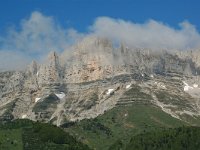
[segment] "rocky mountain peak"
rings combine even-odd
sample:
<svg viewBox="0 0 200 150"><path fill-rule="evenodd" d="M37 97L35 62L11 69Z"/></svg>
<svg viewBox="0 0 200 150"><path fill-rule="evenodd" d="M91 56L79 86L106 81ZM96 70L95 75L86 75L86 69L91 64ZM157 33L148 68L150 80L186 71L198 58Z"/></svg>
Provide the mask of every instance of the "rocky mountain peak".
<svg viewBox="0 0 200 150"><path fill-rule="evenodd" d="M51 62L57 62L58 60L58 56L56 52L55 51L51 51L48 56L48 60Z"/></svg>
<svg viewBox="0 0 200 150"><path fill-rule="evenodd" d="M34 60L33 60L28 68L28 70L32 75L37 74L38 66L37 62Z"/></svg>
<svg viewBox="0 0 200 150"><path fill-rule="evenodd" d="M192 95L197 94L199 99L199 93L200 79L196 77L200 77L200 69L198 64L200 56L198 52L173 52L171 51L161 52L145 49L136 49L127 47L124 43L117 47L113 46L109 40L96 37L87 37L81 41L76 45L72 47L72 51L68 56L70 59L64 63L60 64L60 57L56 52L52 51L48 56L47 62L43 64L37 64L34 60L28 68L28 71L22 72L1 73L0 82L0 96L1 100L0 105L2 109L9 103L17 101L16 107L12 113L15 118L20 118L26 114L29 119L38 120L38 117L47 121L55 119L58 125L62 123L62 119L74 120L95 117L105 111L114 107L124 99L123 104L127 102L127 92L132 88L136 88L136 93L132 95L133 91L129 93L130 98L137 96L139 89L153 99L154 105L159 106L165 111L168 112L158 100L160 95L158 93L167 91L172 94L175 91L174 95L183 96L191 98L186 92ZM200 111L199 106L194 105L199 108L195 108L195 114L199 115ZM52 93L57 96L53 97L48 95ZM185 101L192 106L193 102ZM43 106L48 106L44 112ZM135 97L136 100L140 100L140 97ZM124 93L124 98L119 99ZM173 114L177 115L178 111ZM174 87L175 81L177 85ZM57 100L55 104L55 97Z"/></svg>
<svg viewBox="0 0 200 150"><path fill-rule="evenodd" d="M74 46L75 52L75 53L83 55L85 54L90 55L95 53L96 54L103 53L105 54L109 52L110 53L113 48L113 45L111 40L104 38L97 37L93 36L90 36L85 38L79 42Z"/></svg>
<svg viewBox="0 0 200 150"><path fill-rule="evenodd" d="M123 41L117 46L114 45L111 40L105 38L92 36L88 36L80 41L70 49L73 52L68 55L70 61L66 61L64 65L60 66L59 62L59 58L55 51L49 54L49 67L55 70L60 70L59 68L65 68L61 69L65 72L62 76L66 82L74 82L78 83L83 82L106 78L114 75L135 73L144 74L166 74L174 72L176 73L191 74L197 72L198 74L198 65L197 57L192 57L190 52L186 52L182 51L178 53L172 50L171 51L159 50L161 51L156 50L137 48L131 48L127 46Z"/></svg>
<svg viewBox="0 0 200 150"><path fill-rule="evenodd" d="M48 59L47 63L41 65L39 70L37 74L38 78L38 81L40 85L44 84L48 84L54 82L59 82L61 74L60 71L61 73L61 67L59 62L59 58L56 52L54 51L53 51L48 55Z"/></svg>

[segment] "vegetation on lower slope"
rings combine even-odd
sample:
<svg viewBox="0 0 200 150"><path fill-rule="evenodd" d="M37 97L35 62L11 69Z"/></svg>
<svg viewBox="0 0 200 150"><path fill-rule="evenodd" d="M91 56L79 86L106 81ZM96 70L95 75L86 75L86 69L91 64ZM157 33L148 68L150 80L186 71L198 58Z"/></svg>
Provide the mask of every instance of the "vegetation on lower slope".
<svg viewBox="0 0 200 150"><path fill-rule="evenodd" d="M168 114L164 112L159 108L150 104L146 105L140 104L136 104L128 106L119 106L112 109L106 112L102 115L94 119L84 120L68 126L65 130L78 138L83 142L88 145L92 148L101 150L102 149L107 149L115 143L119 144L123 149L127 145L132 137L141 133L145 132L154 131L159 129L179 127L185 125L189 125L181 120L176 119L172 117Z"/></svg>
<svg viewBox="0 0 200 150"><path fill-rule="evenodd" d="M127 144L126 150L133 150L131 149L140 150L148 150L146 149L155 150L170 150L168 149L175 150L195 150L200 149L200 128L198 127L178 127L180 128L169 129L159 130L155 132L144 133L133 137L128 145ZM120 144L121 143L116 143L115 148ZM114 149L114 144L113 147Z"/></svg>
<svg viewBox="0 0 200 150"><path fill-rule="evenodd" d="M1 124L0 127L0 149L3 150L89 150L88 146L81 143L60 128L47 124L29 121L30 120L16 120L16 121L5 123L7 124Z"/></svg>
<svg viewBox="0 0 200 150"><path fill-rule="evenodd" d="M13 150L11 149L15 150L19 150L23 149L22 137L22 133L21 129L3 129L5 130L0 129L0 149L5 150Z"/></svg>

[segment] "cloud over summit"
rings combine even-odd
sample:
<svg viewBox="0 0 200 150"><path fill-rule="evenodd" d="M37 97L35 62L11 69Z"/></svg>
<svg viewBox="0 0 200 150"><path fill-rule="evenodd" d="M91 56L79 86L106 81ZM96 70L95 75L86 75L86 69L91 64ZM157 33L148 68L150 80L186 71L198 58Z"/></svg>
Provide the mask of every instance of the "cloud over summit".
<svg viewBox="0 0 200 150"><path fill-rule="evenodd" d="M0 36L0 70L8 70L18 68L23 68L27 66L27 63L30 63L31 59L35 59L40 60L44 58L52 50L60 52L69 47L75 40L79 39L82 34L78 34L76 30L72 29L66 29L61 27L60 24L56 23L53 17L46 16L39 12L36 11L31 14L29 18L23 19L20 23L20 29L18 30L14 28L9 29L7 34L4 38ZM12 62L9 60L22 60L20 61ZM10 59L7 59L8 53Z"/></svg>
<svg viewBox="0 0 200 150"><path fill-rule="evenodd" d="M95 33L96 35L106 37L120 42L121 41L125 42L128 45L132 47L142 48L161 49L177 49L184 50L188 49L199 48L200 46L200 36L196 29L193 25L186 21L179 24L180 28L181 29L176 29L162 23L154 20L150 20L142 24L140 24L128 21L125 21L121 19L116 19L105 17L99 17L91 27L91 31Z"/></svg>
<svg viewBox="0 0 200 150"><path fill-rule="evenodd" d="M71 29L65 29L55 22L55 20L51 17L45 16L39 12L33 12L29 18L27 19L23 19L21 22L20 27L21 27L19 31L13 29L9 31L8 35L4 40L4 46L11 50L18 50L23 51L23 52L32 54L37 53L41 54L44 53L51 51L51 50L60 51L69 46L67 40L74 37L70 37L72 32Z"/></svg>
<svg viewBox="0 0 200 150"><path fill-rule="evenodd" d="M103 37L108 38L116 42L122 42L126 44L130 47L137 48L165 49L178 49L183 50L200 48L200 35L195 26L186 21L179 24L179 28L174 28L159 21L151 20L141 24L133 22L120 19L116 19L107 17L100 17L96 18L93 24L89 26L86 32L82 33L78 32L76 29L70 28L65 28L57 22L56 22L54 18L50 16L46 16L40 12L35 11L27 18L21 20L19 30L13 28L9 29L6 36L0 36L0 70L6 70L24 68L32 59L36 59L40 60L47 55L50 51L54 50L60 52L69 49L69 47L77 41L85 37L90 35ZM9 55L9 59L7 58Z"/></svg>

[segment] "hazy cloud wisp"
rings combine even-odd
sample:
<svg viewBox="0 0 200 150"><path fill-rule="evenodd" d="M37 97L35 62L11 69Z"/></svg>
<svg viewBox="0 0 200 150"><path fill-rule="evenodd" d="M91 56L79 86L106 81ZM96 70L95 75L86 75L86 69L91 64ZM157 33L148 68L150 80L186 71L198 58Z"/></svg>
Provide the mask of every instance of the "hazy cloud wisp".
<svg viewBox="0 0 200 150"><path fill-rule="evenodd" d="M9 30L5 37L0 36L0 70L5 70L18 69L26 67L28 62L29 64L32 59L42 60L50 51L54 50L60 52L69 49L70 46L77 41L87 36L93 35L108 38L116 42L122 42L126 44L130 47L137 48L165 49L176 49L183 50L200 48L200 35L195 26L186 21L179 24L179 28L176 29L165 24L154 20L150 20L142 24L140 24L120 19L115 19L107 17L98 17L94 22L88 29L86 33L80 33L76 30L72 28L71 29L63 28L60 24L55 21L53 17L46 16L39 12L36 11L31 14L29 18L23 19L20 24L20 29L18 30L13 28Z"/></svg>
<svg viewBox="0 0 200 150"><path fill-rule="evenodd" d="M114 19L106 17L98 17L95 22L90 28L91 31L98 36L106 37L119 42L123 42L127 44L128 46L140 48L163 49L175 49L184 50L188 49L199 48L200 46L200 35L194 26L188 22L183 22L179 24L180 28L181 29L175 29L155 20L150 20L143 24L139 24L122 20L120 19Z"/></svg>
<svg viewBox="0 0 200 150"><path fill-rule="evenodd" d="M27 63L30 63L31 59L35 59L40 60L44 58L51 51L56 51L60 52L67 48L77 39L81 38L82 34L73 29L65 29L61 27L58 23L56 23L53 17L48 17L39 12L33 12L28 19L22 19L20 26L20 31L13 28L9 29L6 37L0 37L0 70L9 70L15 68L20 69L18 68L23 68L27 66ZM18 60L15 63L14 60ZM9 55L9 59L7 58Z"/></svg>

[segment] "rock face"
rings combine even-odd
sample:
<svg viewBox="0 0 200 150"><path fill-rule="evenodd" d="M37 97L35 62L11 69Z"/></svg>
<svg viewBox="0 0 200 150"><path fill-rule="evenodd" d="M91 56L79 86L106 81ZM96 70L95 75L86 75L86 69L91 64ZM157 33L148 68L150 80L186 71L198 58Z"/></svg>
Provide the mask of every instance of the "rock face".
<svg viewBox="0 0 200 150"><path fill-rule="evenodd" d="M43 84L55 83L60 82L61 76L61 69L60 67L58 55L57 56L56 52L51 52L48 57L48 59L46 63L40 66L40 68L39 68L37 73L38 81L38 82L41 87Z"/></svg>
<svg viewBox="0 0 200 150"><path fill-rule="evenodd" d="M122 44L116 49L109 40L95 37L89 37L72 47L72 53L63 54L59 56L54 52L50 53L46 62L40 65L34 61L30 64L25 71L18 71L4 72L0 73L0 115L2 120L20 118L28 118L34 120L38 120L46 122L51 122L57 125L61 125L67 121L74 121L86 118L93 118L114 107L132 105L139 103L149 103L160 108L174 117L184 120L185 115L197 117L200 115L200 106L199 102L200 94L200 88L197 86L200 85L200 55L198 51L157 51L145 49L131 49Z"/></svg>

